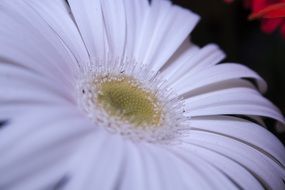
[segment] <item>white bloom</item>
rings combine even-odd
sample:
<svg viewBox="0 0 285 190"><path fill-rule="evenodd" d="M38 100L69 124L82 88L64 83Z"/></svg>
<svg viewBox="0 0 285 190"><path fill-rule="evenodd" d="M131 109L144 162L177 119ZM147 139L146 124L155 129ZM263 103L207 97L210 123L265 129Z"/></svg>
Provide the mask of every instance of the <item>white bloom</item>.
<svg viewBox="0 0 285 190"><path fill-rule="evenodd" d="M1 0L0 6L0 121L7 121L0 129L0 189L19 189L23 190L56 189L78 190L93 189L155 189L284 189L285 170L285 151L283 145L263 127L262 117L269 117L284 123L284 119L277 108L259 93L266 91L266 84L257 74L246 67L235 63L217 64L224 58L224 54L215 44L201 48L188 41L188 36L199 19L196 14L163 0L153 0L150 5L147 0L68 0L69 5L63 0ZM256 81L256 87L245 78L250 78ZM248 116L252 122L236 116Z"/></svg>

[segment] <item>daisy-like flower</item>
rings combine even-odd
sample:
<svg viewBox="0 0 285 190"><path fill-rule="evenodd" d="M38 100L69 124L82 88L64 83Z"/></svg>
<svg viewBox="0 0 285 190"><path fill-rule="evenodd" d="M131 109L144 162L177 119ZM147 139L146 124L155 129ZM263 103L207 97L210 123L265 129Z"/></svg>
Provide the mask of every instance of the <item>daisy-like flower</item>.
<svg viewBox="0 0 285 190"><path fill-rule="evenodd" d="M0 189L42 190L53 189L81 190L92 189L149 189L153 190L184 189L284 189L284 179L285 151L283 146L266 128L263 122L263 117L272 118L284 124L284 118L277 108L259 93L266 91L266 83L258 74L246 67L235 63L218 64L224 57L224 53L215 45L211 44L201 48L189 41L188 36L199 19L197 15L165 0L123 0L68 0L1 0L0 5L0 120L4 122L0 130Z"/></svg>

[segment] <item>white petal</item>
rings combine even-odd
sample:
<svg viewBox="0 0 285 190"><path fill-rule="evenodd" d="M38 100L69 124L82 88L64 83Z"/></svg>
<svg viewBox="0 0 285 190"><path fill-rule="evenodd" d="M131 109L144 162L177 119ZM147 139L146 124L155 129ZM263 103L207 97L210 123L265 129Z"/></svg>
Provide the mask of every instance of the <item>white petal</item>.
<svg viewBox="0 0 285 190"><path fill-rule="evenodd" d="M211 132L217 134L224 135L230 138L232 138L250 146L260 151L275 161L285 166L285 150L283 146L277 138L272 134L264 128L254 123L241 119L233 117L221 116L211 116L207 117L199 117L191 119L191 130L197 130Z"/></svg>
<svg viewBox="0 0 285 190"><path fill-rule="evenodd" d="M0 152L1 156L0 169L0 173L5 173L5 176L1 176L0 183L0 187L6 187L3 189L9 189L17 186L21 184L21 189L38 189L35 187L46 188L56 183L59 180L54 178L64 175L67 171L68 166L63 163L69 163L69 157L74 149L75 149L79 140L94 130L89 124L74 107L60 106L39 106L39 107L26 110L26 112L21 114L9 121L8 125L1 130L0 137ZM31 182L36 179L40 179L35 183ZM60 165L60 167L55 167Z"/></svg>
<svg viewBox="0 0 285 190"><path fill-rule="evenodd" d="M223 173L221 172L216 168L212 165L206 162L201 157L197 156L196 152L189 153L189 151L180 150L175 146L172 150L176 157L181 159L190 166L198 173L194 174L189 172L189 169L184 166L185 167L184 171L181 167L180 169L186 173L184 174L186 178L185 180L189 186L185 189L224 189L222 188L229 189L237 189L236 185ZM200 176L202 176L202 182L200 178L196 178Z"/></svg>
<svg viewBox="0 0 285 190"><path fill-rule="evenodd" d="M41 78L40 76L33 73L30 73L25 70L18 69L17 67L13 68L11 66L5 67L2 64L0 74L0 85L2 86L2 90L0 92L0 105L4 106L20 104L29 104L51 102L59 102L63 103L67 102L74 103L74 98L72 94L68 94L69 91L64 90L64 88L45 78ZM0 109L4 109L2 106Z"/></svg>
<svg viewBox="0 0 285 190"><path fill-rule="evenodd" d="M224 53L220 50L218 46L211 44L206 46L201 49L199 49L195 46L190 46L188 50L183 54L183 58L177 58L173 63L162 72L165 72L164 76L165 76L167 80L170 84L174 84L175 82L181 78L188 76L194 75L200 72L201 71L208 69L221 61L225 57Z"/></svg>
<svg viewBox="0 0 285 190"><path fill-rule="evenodd" d="M43 106L49 104L49 105L54 104L64 105L69 104L76 104L74 94L69 92L73 92L73 88L70 84L66 84L62 81L50 80L35 72L18 66L10 63L5 63L1 62L0 65L0 84L1 88L0 93L0 120L8 120L12 118L17 117L21 112L25 112L33 106L35 105L39 105Z"/></svg>
<svg viewBox="0 0 285 190"><path fill-rule="evenodd" d="M255 90L247 88L231 88L233 89L228 89L211 92L186 99L185 101L189 110L189 116L200 116L213 115L228 114L249 115L269 117L277 120L284 123L284 118L278 109L273 104L263 97Z"/></svg>
<svg viewBox="0 0 285 190"><path fill-rule="evenodd" d="M255 85L247 80L245 79L232 79L230 80L219 82L201 87L194 90L192 90L186 93L181 95L185 99L186 99L200 95L206 94L217 91L229 89L238 88L247 88L255 90L257 90Z"/></svg>
<svg viewBox="0 0 285 190"><path fill-rule="evenodd" d="M234 184L225 176L217 170L194 155L193 158L189 154L189 160L185 161L179 156L175 156L176 152L169 152L156 146L142 143L140 144L133 144L133 142L123 140L120 136L96 133L84 140L71 163L72 168L71 171L72 180L66 185L66 189L92 189L96 188L104 190L107 189L148 189L152 190L163 189L171 189L175 188L182 189L198 189L196 188L211 189L214 187L221 187L221 183L225 187L233 188ZM210 178L214 174L216 178Z"/></svg>
<svg viewBox="0 0 285 190"><path fill-rule="evenodd" d="M11 178L11 181L6 181L6 183L0 185L0 189L16 189L14 190L21 189L52 189L56 186L59 181L67 175L68 167L67 162L68 164L68 160L67 156L71 154L70 153L69 147L62 147L48 154L41 154L45 159L40 158L21 160L21 164L9 168L17 172L18 178ZM8 176L11 175L10 171L6 172ZM33 170L30 169L33 168Z"/></svg>
<svg viewBox="0 0 285 190"><path fill-rule="evenodd" d="M16 0L16 1L1 1L0 24L1 25L0 32L0 62L4 62L22 67L24 69L28 69L36 72L42 75L42 77L47 77L51 79L57 79L61 81L70 82L70 77L72 70L72 66L74 62L74 58L66 48L54 31L48 26L44 20L40 18L36 12L24 2Z"/></svg>
<svg viewBox="0 0 285 190"><path fill-rule="evenodd" d="M169 1L159 0L154 0L151 4L143 23L141 23L141 33L138 37L137 44L135 48L135 58L140 62L151 65L154 71L159 70L175 52L187 37L194 27L199 19L199 17L191 12L181 8L177 6L171 5Z"/></svg>
<svg viewBox="0 0 285 190"><path fill-rule="evenodd" d="M181 145L180 150L176 150L181 154L188 155L189 159L191 159L192 155L198 156L202 161L206 161L209 165L210 164L222 173L229 178L229 180L233 181L235 185L241 189L260 189L264 188L262 186L256 178L247 170L239 164L231 159L221 155L213 151L197 146L189 144L185 145ZM212 179L212 177L209 178Z"/></svg>
<svg viewBox="0 0 285 190"><path fill-rule="evenodd" d="M54 93L55 95L64 97L67 100L73 100L72 94L68 93L74 88L70 83L64 83L64 81L57 81L55 84L56 78L55 80L51 80L31 70L23 68L13 64L4 62L0 62L0 85L2 90L0 92L0 102L8 97L12 94L17 95L17 99L21 99L20 92L19 88L25 90L29 90L32 95L33 92L28 89L32 88L39 91L46 90L50 93Z"/></svg>
<svg viewBox="0 0 285 190"><path fill-rule="evenodd" d="M154 176L160 172L154 171L155 164L150 164L147 160L148 155L143 151L141 150L144 148L143 145L134 143L125 143L125 145L124 145L128 151L128 156L125 156L125 161L123 165L123 170L118 182L121 189L134 189L141 190L150 189L150 181L160 180L158 176L157 175L158 179ZM152 186L153 190L158 188L156 186Z"/></svg>
<svg viewBox="0 0 285 190"><path fill-rule="evenodd" d="M106 32L108 45L109 47L109 52L114 56L121 56L123 57L125 49L127 37L127 32L126 17L125 12L129 10L125 10L125 6L124 5L123 0L115 0L117 1L109 0L102 0L101 2L102 12L104 19L104 24Z"/></svg>
<svg viewBox="0 0 285 190"><path fill-rule="evenodd" d="M47 0L40 1L36 0L25 0L27 4L34 8L38 15L46 21L46 22L59 37L59 38L66 46L74 56L77 62L81 62L88 61L88 55L86 49L82 40L80 34L73 21L69 12L69 8L65 0L55 0L51 1Z"/></svg>
<svg viewBox="0 0 285 190"><path fill-rule="evenodd" d="M124 0L125 7L126 21L126 34L125 55L129 57L134 57L134 53L139 37L140 39L141 26L143 22L145 16L148 9L149 5L148 1L144 0Z"/></svg>
<svg viewBox="0 0 285 190"><path fill-rule="evenodd" d="M71 165L70 173L72 177L72 181L66 186L66 189L92 189L96 188L104 190L116 188L123 174L124 168L123 168L126 154L123 140L120 136L107 134L105 131L98 131L85 139L82 139L82 143L78 149L74 154L73 162L72 160Z"/></svg>
<svg viewBox="0 0 285 190"><path fill-rule="evenodd" d="M225 84L228 80L242 78L250 78L255 79L258 83L259 88L263 93L266 89L266 84L264 80L257 74L253 71L244 66L237 64L220 64L209 68L197 73L189 75L187 74L183 76L176 81L172 84L178 94L183 94L188 92L202 87L220 82L225 82Z"/></svg>
<svg viewBox="0 0 285 190"><path fill-rule="evenodd" d="M166 151L157 147L148 147L148 150L144 152L146 155L149 154L149 162L146 164L153 165L152 169L149 166L151 173L156 174L156 178L153 179L149 178L150 184L149 189L182 189L211 189L212 185L214 185L212 180L205 180L208 171L212 169L206 165L202 165L196 166L197 162L194 162L191 158L190 161L186 162L182 159L176 156L175 153Z"/></svg>
<svg viewBox="0 0 285 190"><path fill-rule="evenodd" d="M189 136L183 138L182 142L183 141L186 143L210 150L233 160L241 165L249 171L259 180L261 184L267 188L272 189L280 189L280 190L284 188L284 184L282 180L284 177L284 168L280 167L276 162L269 158L261 152L245 144L228 137L220 135L207 132L197 131L193 130Z"/></svg>
<svg viewBox="0 0 285 190"><path fill-rule="evenodd" d="M74 0L67 0L71 8L72 14L75 20L77 26L83 39L90 57L93 59L96 57L105 57L105 53L107 53L108 49L106 42L106 34L104 26L104 21L101 8L101 0L80 0L82 1Z"/></svg>
<svg viewBox="0 0 285 190"><path fill-rule="evenodd" d="M200 48L194 44L187 38L184 41L167 62L168 63L164 64L160 71L164 78L168 80L169 79L173 77L175 77L175 73L183 71L182 67L183 68L185 68L186 65L188 65L188 61L192 58L191 57L195 56L195 54L199 52Z"/></svg>

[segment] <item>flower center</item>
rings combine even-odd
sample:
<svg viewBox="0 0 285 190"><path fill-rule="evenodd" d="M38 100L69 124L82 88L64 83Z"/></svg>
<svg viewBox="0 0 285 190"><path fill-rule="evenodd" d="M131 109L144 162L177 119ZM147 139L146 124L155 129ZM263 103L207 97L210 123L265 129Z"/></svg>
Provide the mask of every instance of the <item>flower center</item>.
<svg viewBox="0 0 285 190"><path fill-rule="evenodd" d="M161 118L161 109L157 99L154 94L147 90L141 87L138 81L130 77L126 76L121 76L119 77L102 77L98 78L95 82L95 86L97 87L98 94L96 98L99 105L103 107L107 113L111 115L119 118L124 121L135 125L135 126L146 125L159 125Z"/></svg>
<svg viewBox="0 0 285 190"><path fill-rule="evenodd" d="M79 105L87 115L95 124L96 127L102 127L111 133L119 134L132 140L137 141L145 141L153 143L167 143L174 142L177 136L188 130L189 120L184 114L185 112L183 100L176 96L158 72L153 72L148 66L141 63L137 63L135 59L115 57L109 55L101 59L96 59L80 68L76 72L78 78L75 83L77 99Z"/></svg>

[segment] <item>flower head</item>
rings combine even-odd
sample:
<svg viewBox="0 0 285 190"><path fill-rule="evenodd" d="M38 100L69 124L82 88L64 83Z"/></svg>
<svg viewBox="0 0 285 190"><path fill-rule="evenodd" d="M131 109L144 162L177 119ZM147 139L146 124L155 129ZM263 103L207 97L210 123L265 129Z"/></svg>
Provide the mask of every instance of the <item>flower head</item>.
<svg viewBox="0 0 285 190"><path fill-rule="evenodd" d="M196 14L163 0L114 0L62 0L2 0L0 4L0 81L1 85L0 98L0 120L7 121L5 126L0 129L0 174L6 174L0 177L0 189L198 189L263 189L283 189L285 154L284 146L269 132L264 128L263 118L268 117L284 123L284 118L277 108L259 93L266 91L266 83L258 74L246 67L235 63L218 64L224 57L224 53L215 45L211 44L200 48L188 40L188 36L200 18ZM256 85L250 82L247 78L254 79Z"/></svg>

